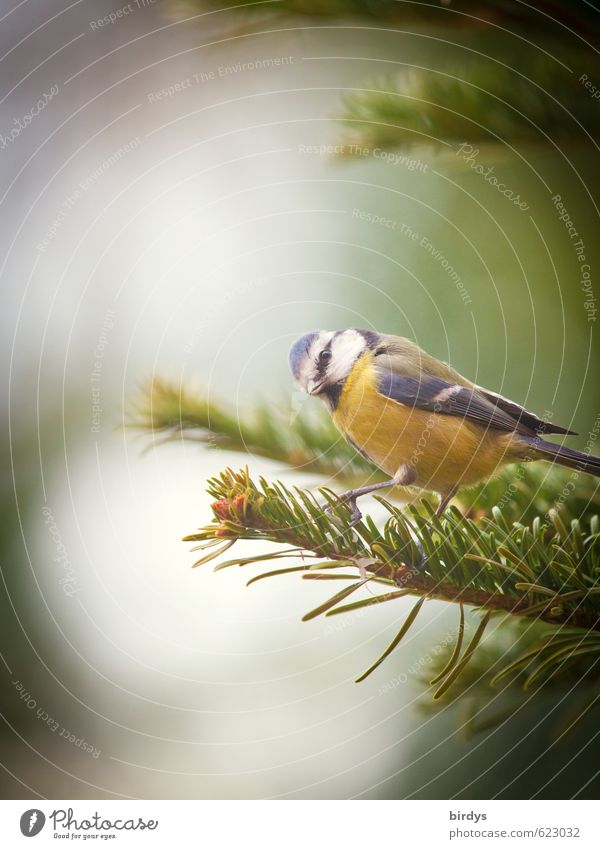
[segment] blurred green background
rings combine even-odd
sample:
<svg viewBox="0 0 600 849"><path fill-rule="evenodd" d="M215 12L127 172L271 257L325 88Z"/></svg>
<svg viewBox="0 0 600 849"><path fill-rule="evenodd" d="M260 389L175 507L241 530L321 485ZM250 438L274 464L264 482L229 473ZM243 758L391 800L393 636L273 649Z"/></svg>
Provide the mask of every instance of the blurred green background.
<svg viewBox="0 0 600 849"><path fill-rule="evenodd" d="M597 749L585 724L558 743L554 709L578 694L557 692L469 738L462 704L431 712L422 702L421 660L456 624L448 605L430 601L401 650L361 686L352 681L389 641L405 602L338 622L300 622L301 614L322 598L322 589L286 577L245 590L246 574L189 569L194 557L179 540L211 515L204 480L236 457L181 442L144 453L147 442L122 429L126 399L147 378L160 373L229 403L240 413L258 397L289 405L290 419L304 402L292 387L285 356L292 341L307 329L358 326L409 336L469 377L582 434L570 443L584 449L598 415L598 355L593 280L598 263L598 102L592 91L597 20L585 4L553 4L552 16L502 3L418 9L419 4L265 4L234 14L207 3L135 5L112 21L115 3L98 0L73 7L51 0L34 14L16 9L4 22L3 139L54 84L59 92L3 149L2 380L2 782L4 797L310 798L517 798L598 794ZM323 482L257 457L238 456L253 472L303 486ZM520 208L472 166L494 174L527 208ZM579 235L572 239L552 198L558 195ZM582 290L582 265L589 266L592 289Z"/></svg>

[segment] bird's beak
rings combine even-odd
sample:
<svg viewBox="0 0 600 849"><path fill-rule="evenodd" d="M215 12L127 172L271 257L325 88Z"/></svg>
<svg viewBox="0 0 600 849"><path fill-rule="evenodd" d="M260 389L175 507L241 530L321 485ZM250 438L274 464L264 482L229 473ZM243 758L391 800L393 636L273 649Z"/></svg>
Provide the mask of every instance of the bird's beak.
<svg viewBox="0 0 600 849"><path fill-rule="evenodd" d="M309 380L307 384L306 390L308 394L312 396L319 394L324 385L324 381Z"/></svg>

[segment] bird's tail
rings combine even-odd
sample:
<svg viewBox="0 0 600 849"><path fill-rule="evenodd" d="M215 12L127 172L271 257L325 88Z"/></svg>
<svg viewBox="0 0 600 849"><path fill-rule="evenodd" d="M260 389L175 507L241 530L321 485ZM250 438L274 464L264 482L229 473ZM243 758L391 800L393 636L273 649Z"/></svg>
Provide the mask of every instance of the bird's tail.
<svg viewBox="0 0 600 849"><path fill-rule="evenodd" d="M539 438L519 435L519 441L528 445L527 459L544 459L578 471L600 476L600 457L592 455L546 441Z"/></svg>

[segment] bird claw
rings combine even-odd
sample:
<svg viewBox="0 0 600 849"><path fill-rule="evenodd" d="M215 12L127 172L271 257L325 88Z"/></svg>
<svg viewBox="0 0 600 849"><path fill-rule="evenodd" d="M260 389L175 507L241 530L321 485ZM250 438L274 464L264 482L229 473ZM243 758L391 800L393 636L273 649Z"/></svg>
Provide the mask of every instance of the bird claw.
<svg viewBox="0 0 600 849"><path fill-rule="evenodd" d="M356 499L352 498L352 496L346 496L343 494L338 497L338 503L346 505L351 508L351 516L349 524L349 527L353 528L359 523L363 515L357 505ZM323 512L330 515L332 514L334 505L330 504L322 505Z"/></svg>
<svg viewBox="0 0 600 849"><path fill-rule="evenodd" d="M362 514L356 503L356 501L348 500L347 504L352 508L351 518L349 523L349 527L353 528L359 523L362 518Z"/></svg>

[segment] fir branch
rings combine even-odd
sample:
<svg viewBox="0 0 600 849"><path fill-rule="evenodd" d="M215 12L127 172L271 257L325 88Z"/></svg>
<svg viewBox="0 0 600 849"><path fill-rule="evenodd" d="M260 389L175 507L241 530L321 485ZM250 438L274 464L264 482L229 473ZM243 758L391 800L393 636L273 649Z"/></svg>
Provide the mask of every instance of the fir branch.
<svg viewBox="0 0 600 849"><path fill-rule="evenodd" d="M484 609L486 615L461 657L462 631L451 662L438 678L442 681L436 695L442 696L471 660L490 615L499 613L510 619L521 618L533 623L550 623L553 627L531 654L519 658L501 673L507 675L536 660L538 672L525 680L528 687L542 674L550 675L580 656L600 658L600 528L597 516L585 521L570 515L566 507L528 525L507 522L501 510L496 507L493 517L484 517L476 522L452 507L439 519L426 501L403 511L382 498L377 499L391 515L380 530L368 516L354 528L349 526L350 510L326 489L319 490L332 507L327 514L312 493L297 488L293 493L280 482L252 481L247 471L227 470L209 481L208 491L215 499L212 522L184 539L210 549L202 562L216 558L222 550L211 548L218 541L229 545L240 539L267 541L289 545L292 549L230 560L216 568L291 557L302 557L303 565L293 568L305 577L336 578L354 582L305 616L334 615L363 606L390 601L409 592L421 599L433 598ZM369 581L389 587L381 596L343 605L339 604ZM419 603L392 643L368 674L394 649L419 611ZM361 574L359 582L350 574L331 574L327 571L355 565ZM271 577L292 571L288 568L267 573L260 577ZM423 550L427 562L417 568Z"/></svg>
<svg viewBox="0 0 600 849"><path fill-rule="evenodd" d="M474 144L524 141L542 143L564 137L586 139L584 127L592 134L600 129L600 112L590 110L588 93L579 78L588 79L591 58L587 55L567 55L565 67L553 57L530 54L507 62L481 61L480 57L473 56L457 65L448 65L444 70L413 67L366 82L357 90L345 95L339 118L348 128L348 136L342 148L344 156L363 155L365 149L465 143Z"/></svg>
<svg viewBox="0 0 600 849"><path fill-rule="evenodd" d="M284 402L259 403L239 414L222 403L202 392L193 392L163 378L155 378L130 400L125 426L150 434L157 443L182 439L200 442L206 446L246 453L273 459L303 470L330 477L339 475L346 480L361 479L368 474L383 479L383 475L370 464L341 437L329 417L321 415L310 416L304 411L294 414Z"/></svg>
<svg viewBox="0 0 600 849"><path fill-rule="evenodd" d="M230 4L229 28L242 25L247 32L298 18L311 19L311 26L329 27L328 20L340 21L342 25L357 19L364 28L393 30L436 39L439 26L451 35L434 46L433 70L414 66L397 75L395 70L406 61L401 51L390 56L392 74L374 81L367 81L346 97L339 118L348 126L349 134L343 147L348 155L363 155L366 148L466 142L470 144L501 140L543 143L550 139L587 140L583 127L592 135L600 129L600 114L590 106L590 92L584 87L597 58L593 45L600 43L600 27L596 10L589 4L575 4L569 0L547 0L542 8L509 0L464 0L458 9L448 3L441 7L426 0L403 3L387 0L367 4L362 0L283 0L249 3L237 0ZM564 37L565 29L583 35L590 46ZM187 0L193 5L214 7L218 0ZM441 67L438 56L449 57ZM429 40L425 52L430 53Z"/></svg>
<svg viewBox="0 0 600 849"><path fill-rule="evenodd" d="M413 0L409 3L400 3L395 0L379 0L375 3L369 3L364 0L274 0L230 0L227 9L249 24L256 20L260 24L278 19L306 18L315 20L342 19L402 26L442 26L446 29L454 27L462 32L470 30L480 37L489 22L492 35L504 29L513 30L525 29L540 33L556 33L557 23L584 35L588 40L599 37L596 10L591 4L573 4L572 0L538 0L537 6L517 3L512 0L462 0L458 9L445 3L437 6L429 0ZM196 8L213 8L224 10L220 0L177 0L177 6ZM540 2L544 11L540 15Z"/></svg>

